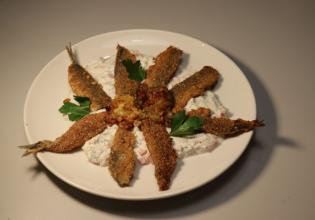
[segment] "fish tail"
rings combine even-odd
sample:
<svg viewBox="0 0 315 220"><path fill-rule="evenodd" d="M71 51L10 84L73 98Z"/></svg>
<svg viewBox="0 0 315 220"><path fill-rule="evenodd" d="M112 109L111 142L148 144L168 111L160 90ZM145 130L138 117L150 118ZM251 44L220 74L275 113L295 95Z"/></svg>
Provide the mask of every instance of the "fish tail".
<svg viewBox="0 0 315 220"><path fill-rule="evenodd" d="M263 120L254 120L253 123L254 123L254 127L260 127L265 126L265 124Z"/></svg>
<svg viewBox="0 0 315 220"><path fill-rule="evenodd" d="M68 43L70 44L66 46L66 49L71 60L72 64L77 64L77 62L74 54L72 48L71 42Z"/></svg>
<svg viewBox="0 0 315 220"><path fill-rule="evenodd" d="M52 142L48 141L39 141L39 142L32 144L19 146L19 148L25 149L25 151L22 156L22 157L26 156L30 154L36 154L38 152L42 151L46 149L50 146L51 146Z"/></svg>

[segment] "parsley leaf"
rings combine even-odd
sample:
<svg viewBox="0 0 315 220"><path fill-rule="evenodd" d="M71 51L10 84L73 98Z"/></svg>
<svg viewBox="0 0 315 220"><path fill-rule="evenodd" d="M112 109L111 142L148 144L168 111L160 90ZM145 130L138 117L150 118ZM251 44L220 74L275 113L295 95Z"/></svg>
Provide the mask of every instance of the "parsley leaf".
<svg viewBox="0 0 315 220"><path fill-rule="evenodd" d="M146 73L142 66L141 65L140 60L137 60L134 64L131 59L125 59L127 60L123 60L122 63L125 67L128 73L128 77L133 80L139 81L139 82L143 81L146 77Z"/></svg>
<svg viewBox="0 0 315 220"><path fill-rule="evenodd" d="M85 97L74 96L75 101L76 101L80 104L78 105L70 102L66 102L59 108L59 112L63 113L64 115L68 115L69 120L72 121L76 121L82 118L86 115L90 113L90 102L89 98Z"/></svg>
<svg viewBox="0 0 315 220"><path fill-rule="evenodd" d="M185 120L186 118L185 111L181 111L177 113L176 113L173 118L171 124L172 131L175 130L177 130Z"/></svg>
<svg viewBox="0 0 315 220"><path fill-rule="evenodd" d="M181 111L177 113L176 113L173 118L172 120L171 127L171 131L170 135L173 136L180 136L178 137L184 136L191 135L195 134L199 132L203 125L203 119L200 117L195 116L189 117L185 114L185 111Z"/></svg>

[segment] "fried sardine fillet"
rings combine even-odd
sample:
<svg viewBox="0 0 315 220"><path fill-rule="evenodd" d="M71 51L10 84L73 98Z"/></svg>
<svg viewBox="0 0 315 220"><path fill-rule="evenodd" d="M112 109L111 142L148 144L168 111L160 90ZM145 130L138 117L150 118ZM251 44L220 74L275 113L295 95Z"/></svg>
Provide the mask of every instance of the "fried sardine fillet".
<svg viewBox="0 0 315 220"><path fill-rule="evenodd" d="M55 139L55 141L43 140L45 141L40 141L32 145L20 146L27 149L26 150L23 156L31 153L35 153L41 151L49 151L57 153L63 153L72 151L79 148L83 146L85 142L104 131L107 127L110 122L110 117L107 112L99 112L101 113L91 114L87 115L81 119L77 121L61 136Z"/></svg>
<svg viewBox="0 0 315 220"><path fill-rule="evenodd" d="M116 132L108 161L109 170L112 176L120 186L127 186L129 185L134 173L136 159L134 153L133 148L135 144L136 139L134 134L132 131L119 127Z"/></svg>
<svg viewBox="0 0 315 220"><path fill-rule="evenodd" d="M207 133L209 133L226 138L236 136L241 134L252 130L256 128L256 127L260 127L264 126L264 125L263 121L258 120L246 121L248 120L239 119L233 120L225 117L215 118L208 117L204 119L203 131Z"/></svg>
<svg viewBox="0 0 315 220"><path fill-rule="evenodd" d="M183 52L179 49L175 47L171 46L169 46L169 47L158 55L155 59L155 64L150 66L147 71L147 77L144 83L148 85L149 87L166 86L175 74L181 61Z"/></svg>
<svg viewBox="0 0 315 220"><path fill-rule="evenodd" d="M117 47L117 51L115 65L114 74L115 82L115 86L116 96L127 95L131 95L131 96L135 95L136 91L140 84L141 83L135 80L129 79L127 70L126 69L122 62L124 60L130 59L132 62L136 62L136 58L134 54L132 54L129 50L119 45Z"/></svg>
<svg viewBox="0 0 315 220"><path fill-rule="evenodd" d="M211 110L206 108L201 107L190 111L186 114L191 117L195 116L203 118L203 126L202 131L206 133L209 133L225 138L236 136L241 134L252 130L256 128L256 127L260 127L264 126L264 125L263 121L257 120L249 120L237 119L235 120L224 117L211 117Z"/></svg>
<svg viewBox="0 0 315 220"><path fill-rule="evenodd" d="M133 132L127 129L133 128L133 122L138 116L138 110L134 106L134 97L141 82L129 79L127 70L123 64L122 61L129 59L133 62L136 62L136 57L127 48L117 45L117 50L114 73L116 96L111 105L111 115L116 118L119 123L119 127L116 132L108 161L109 166L109 170L112 176L120 186L128 186L133 176L135 165L135 157L133 149L135 142L135 136Z"/></svg>
<svg viewBox="0 0 315 220"><path fill-rule="evenodd" d="M68 81L73 92L78 96L88 97L91 101L91 110L94 111L104 108L108 108L110 104L111 99L105 92L100 84L93 78L89 72L80 65L77 62L71 47L69 44L66 48L72 63L68 68Z"/></svg>
<svg viewBox="0 0 315 220"><path fill-rule="evenodd" d="M155 168L155 176L157 180L160 190L167 190L170 185L170 180L171 176L175 169L176 165L177 156L176 152L172 146L172 140L169 135L164 125L155 122L149 119L142 120L141 128Z"/></svg>
<svg viewBox="0 0 315 220"><path fill-rule="evenodd" d="M177 112L183 109L189 100L194 97L202 95L205 90L210 89L214 87L218 81L220 76L218 72L213 68L209 66L204 66L201 70L195 73L191 76L187 78L183 81L175 85L171 90L174 96L175 104L172 110L173 112Z"/></svg>

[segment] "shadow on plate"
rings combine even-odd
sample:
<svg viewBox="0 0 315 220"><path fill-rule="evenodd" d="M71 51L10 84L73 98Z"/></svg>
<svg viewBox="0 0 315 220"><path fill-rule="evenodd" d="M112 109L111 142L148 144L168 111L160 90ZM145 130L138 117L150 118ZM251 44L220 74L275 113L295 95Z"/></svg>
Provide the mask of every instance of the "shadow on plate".
<svg viewBox="0 0 315 220"><path fill-rule="evenodd" d="M278 137L278 128L276 111L271 96L266 89L255 73L236 58L229 56L242 70L250 82L256 97L258 113L257 118L264 119L266 126L257 130L244 154L225 172L214 180L205 185L187 193L173 197L164 199L147 201L124 201L99 197L79 190L63 182L52 174L38 162L40 167L35 169L36 171L41 170L62 190L68 195L80 202L92 208L113 214L124 216L137 217L157 217L161 218L186 216L219 206L238 196L243 191L259 178L264 171L266 166L270 160L275 146L279 144L291 146L295 146L294 141L282 137Z"/></svg>

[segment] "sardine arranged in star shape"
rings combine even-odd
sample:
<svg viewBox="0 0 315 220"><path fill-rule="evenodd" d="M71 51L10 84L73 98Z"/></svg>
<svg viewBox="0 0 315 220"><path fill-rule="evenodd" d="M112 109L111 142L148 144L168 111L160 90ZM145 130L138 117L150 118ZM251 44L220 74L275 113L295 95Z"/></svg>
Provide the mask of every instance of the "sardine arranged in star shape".
<svg viewBox="0 0 315 220"><path fill-rule="evenodd" d="M169 189L172 175L176 167L177 156L172 144L172 139L166 128L170 126L170 119L178 112L182 111L190 99L201 95L207 90L215 87L220 77L218 71L212 67L205 66L169 90L167 86L176 73L182 59L183 51L171 45L155 58L155 63L148 68L146 79L141 82L130 78L126 67L122 62L126 60L132 63L136 63L136 56L125 47L118 45L117 49L114 72L116 96L112 99L108 96L101 86L76 60L70 44L66 48L72 63L68 69L68 80L72 91L76 95L90 98L92 111L105 108L107 112L92 113L75 122L65 133L53 141L44 140L31 145L23 146L27 148L24 155L41 151L48 151L58 153L70 152L83 146L86 141L101 133L109 126L117 123L118 127L111 148L111 152L108 159L108 168L112 176L120 186L129 186L135 169L136 159L133 149L135 144L135 136L133 129L136 125L142 131L155 168L155 175L160 191ZM187 116L197 116L203 120L202 132L209 133L226 138L235 136L252 130L257 127L264 126L263 122L258 120L248 121L241 119L234 120L224 117L216 118L211 116L211 109L200 108L188 112Z"/></svg>

